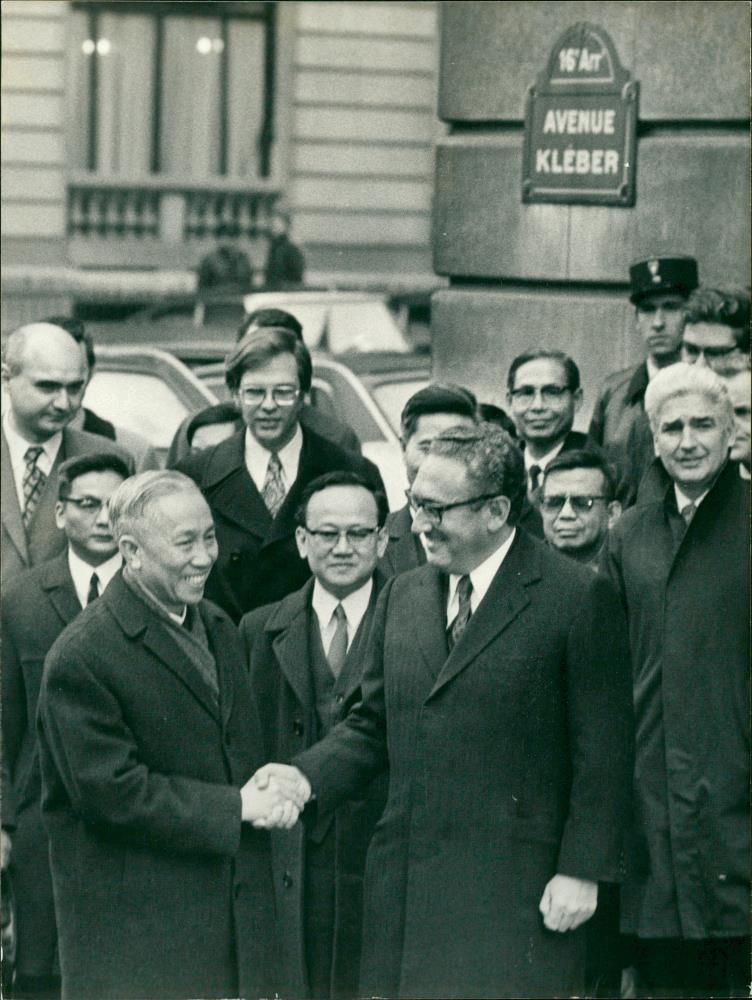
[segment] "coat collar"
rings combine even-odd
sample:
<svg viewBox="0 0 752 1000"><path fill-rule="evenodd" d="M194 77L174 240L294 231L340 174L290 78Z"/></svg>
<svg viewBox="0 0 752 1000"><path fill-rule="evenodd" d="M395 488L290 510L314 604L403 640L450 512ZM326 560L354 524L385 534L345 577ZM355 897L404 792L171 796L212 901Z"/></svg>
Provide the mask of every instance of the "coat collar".
<svg viewBox="0 0 752 1000"><path fill-rule="evenodd" d="M630 404L634 404L642 401L649 382L649 376L646 362L642 362L635 369L628 383L626 391L626 401Z"/></svg>
<svg viewBox="0 0 752 1000"><path fill-rule="evenodd" d="M0 494L2 510L2 524L11 542L16 549L20 558L24 565L28 565L29 561L28 546L16 489L12 468L9 449L4 431L0 433L1 462L3 472L0 485Z"/></svg>
<svg viewBox="0 0 752 1000"><path fill-rule="evenodd" d="M43 564L40 568L40 585L65 625L69 623L82 611L69 569L67 548L62 554Z"/></svg>
<svg viewBox="0 0 752 1000"><path fill-rule="evenodd" d="M471 618L466 629L444 663L429 697L433 697L437 692L475 660L482 650L510 625L530 602L528 587L541 578L540 555L539 544L519 529L507 556L495 576L484 598ZM443 627L445 623L445 607L441 606L440 621Z"/></svg>
<svg viewBox="0 0 752 1000"><path fill-rule="evenodd" d="M138 640L170 670L191 692L197 700L213 717L217 719L217 709L210 691L197 670L187 663L185 655L170 635L169 630L149 607L134 594L124 580L121 570L113 579L98 600L104 602L127 637L133 640ZM227 683L227 661L222 643L213 641L217 620L224 617L220 611L206 602L201 602L200 613L206 627L211 649L216 659L221 696L224 700L223 684ZM227 705L223 700L223 709L228 709Z"/></svg>
<svg viewBox="0 0 752 1000"><path fill-rule="evenodd" d="M412 519L410 513L409 507L406 503L405 506L394 512L388 515L387 526L390 541L396 542L406 536L412 537Z"/></svg>

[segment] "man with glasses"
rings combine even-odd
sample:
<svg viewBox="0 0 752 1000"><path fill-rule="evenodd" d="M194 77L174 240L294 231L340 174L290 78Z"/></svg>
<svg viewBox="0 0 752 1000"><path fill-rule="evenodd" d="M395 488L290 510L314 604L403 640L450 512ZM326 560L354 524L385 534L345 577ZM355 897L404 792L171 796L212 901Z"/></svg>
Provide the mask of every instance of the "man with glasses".
<svg viewBox="0 0 752 1000"><path fill-rule="evenodd" d="M644 397L657 453L667 477L659 496L627 510L607 540L602 566L619 590L628 617L636 731L635 810L627 844L627 875L621 892L622 930L636 938L637 996L745 996L749 988L750 784L749 487L728 455L735 435L733 408L723 381L707 367L680 363L664 369L650 383Z"/></svg>
<svg viewBox="0 0 752 1000"><path fill-rule="evenodd" d="M615 490L613 475L602 455L587 449L577 449L560 453L547 467L544 473L539 503L546 541L562 553L597 571L600 552L609 530L621 514L621 504L614 498Z"/></svg>
<svg viewBox="0 0 752 1000"><path fill-rule="evenodd" d="M645 346L646 358L640 364L616 372L608 376L596 402L589 429L589 439L603 449L618 473L617 494L624 507L631 506L635 501L640 483L654 458L652 436L644 408L644 395L650 380L663 368L679 360L686 301L698 284L698 262L691 256L672 254L647 257L636 261L629 267L630 301L635 306L634 320L636 329Z"/></svg>
<svg viewBox="0 0 752 1000"><path fill-rule="evenodd" d="M120 568L121 559L108 524L108 499L129 474L128 464L115 454L93 453L65 461L59 468L55 519L68 544L64 553L21 574L2 595L3 826L12 828L12 874L17 910L18 940L15 986L19 995L54 996L59 990L59 975L55 962L57 935L48 856L48 842L41 818L41 785L36 749L36 711L44 659L57 637L88 603L96 599Z"/></svg>
<svg viewBox="0 0 752 1000"><path fill-rule="evenodd" d="M185 458L177 465L199 485L211 508L216 523L219 554L207 584L206 593L236 621L248 610L278 600L300 587L311 574L305 561L299 556L295 543L295 514L305 486L316 477L330 471L343 470L358 472L377 488L384 488L377 468L365 458L340 448L299 423L300 412L313 375L308 348L288 329L268 327L247 334L226 360L226 382L241 413L245 428L214 447Z"/></svg>
<svg viewBox="0 0 752 1000"><path fill-rule="evenodd" d="M325 736L361 697L362 674L378 596L385 579L375 568L387 545L385 522L388 508L385 496L359 474L335 471L314 480L304 490L297 516L296 541L301 557L307 560L313 579L280 602L252 611L239 624L256 699L263 708L264 748L270 759L286 761ZM363 877L367 847L385 803L386 781L383 777L360 789L357 802L347 803L304 832L299 825L294 831L274 833L274 857L278 923L283 951L282 965L290 975L282 995L299 998L349 998L357 995L361 937Z"/></svg>
<svg viewBox="0 0 752 1000"><path fill-rule="evenodd" d="M628 807L631 760L631 701L624 620L614 588L605 579L559 556L517 526L525 487L525 468L517 444L498 426L449 429L435 438L409 492L414 531L424 536L428 565L389 579L378 602L362 700L324 741L292 759L315 793L315 816L324 816L389 764L388 803L372 840L367 863L360 996L475 997L582 995L584 970L582 926L595 911L598 881L619 879L621 834ZM288 775L291 769L269 764L263 773Z"/></svg>
<svg viewBox="0 0 752 1000"><path fill-rule="evenodd" d="M682 360L687 363L704 365L717 371L738 360L748 359L750 350L750 297L746 291L700 287L693 292L687 303L685 313L686 320L681 346Z"/></svg>
<svg viewBox="0 0 752 1000"><path fill-rule="evenodd" d="M2 369L3 394L7 404L2 420L1 460L2 552L1 572L3 586L21 571L52 558L62 552L66 544L65 533L54 523L59 469L64 460L91 452L111 451L130 463L130 456L114 442L108 442L100 436L75 430L70 425L80 407L88 376L87 363L84 348L68 331L57 325L41 322L28 324L12 332L4 345Z"/></svg>

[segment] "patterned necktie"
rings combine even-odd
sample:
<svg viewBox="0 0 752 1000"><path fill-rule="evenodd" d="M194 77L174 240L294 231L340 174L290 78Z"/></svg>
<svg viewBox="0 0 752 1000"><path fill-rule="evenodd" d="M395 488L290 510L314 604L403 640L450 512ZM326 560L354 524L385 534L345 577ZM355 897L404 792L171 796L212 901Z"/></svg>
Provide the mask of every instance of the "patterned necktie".
<svg viewBox="0 0 752 1000"><path fill-rule="evenodd" d="M691 502L684 506L681 511L681 515L684 520L688 528L697 510L697 506Z"/></svg>
<svg viewBox="0 0 752 1000"><path fill-rule="evenodd" d="M271 452L267 467L265 479L262 489L262 498L273 519L276 516L284 501L286 493L284 483L282 466L277 452Z"/></svg>
<svg viewBox="0 0 752 1000"><path fill-rule="evenodd" d="M336 621L336 628L327 653L327 659L333 675L338 678L343 668L347 652L347 642L348 638L346 613L340 602L335 608L331 619Z"/></svg>
<svg viewBox="0 0 752 1000"><path fill-rule="evenodd" d="M40 446L30 446L25 453L24 457L26 465L23 477L22 485L24 502L24 508L22 516L24 527L28 527L30 523L42 493L47 477L37 464L38 460L44 449Z"/></svg>
<svg viewBox="0 0 752 1000"><path fill-rule="evenodd" d="M100 594L99 583L100 583L99 578L96 572L93 572L91 578L86 601L87 606L94 600L98 598Z"/></svg>
<svg viewBox="0 0 752 1000"><path fill-rule="evenodd" d="M457 614L449 630L450 648L454 647L464 631L472 614L471 602L472 584L469 575L462 575L458 583L457 590L459 605Z"/></svg>

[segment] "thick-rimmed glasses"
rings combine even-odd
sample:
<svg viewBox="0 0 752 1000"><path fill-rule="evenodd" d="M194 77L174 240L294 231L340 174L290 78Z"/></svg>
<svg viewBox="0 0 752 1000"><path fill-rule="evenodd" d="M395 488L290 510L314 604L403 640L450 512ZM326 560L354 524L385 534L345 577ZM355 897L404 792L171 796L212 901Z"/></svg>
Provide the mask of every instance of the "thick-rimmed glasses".
<svg viewBox="0 0 752 1000"><path fill-rule="evenodd" d="M519 408L524 408L529 407L535 399L537 393L539 393L541 399L544 404L556 404L567 393L571 391L568 387L554 384L548 384L539 388L531 386L521 386L510 391L510 395Z"/></svg>
<svg viewBox="0 0 752 1000"><path fill-rule="evenodd" d="M250 406L260 406L270 394L275 405L281 407L292 406L298 398L300 391L297 387L288 385L278 385L269 387L253 386L243 386L239 388L238 395L242 402Z"/></svg>
<svg viewBox="0 0 752 1000"><path fill-rule="evenodd" d="M553 495L541 498L539 502L541 508L547 512L558 514L563 508L568 501L573 511L579 514L585 513L590 511L598 500L607 500L608 498L603 495Z"/></svg>
<svg viewBox="0 0 752 1000"><path fill-rule="evenodd" d="M417 497L409 489L404 492L413 515L422 510L425 517L435 526L440 525L444 514L449 510L498 497L500 493L486 494L450 503L443 504Z"/></svg>
<svg viewBox="0 0 752 1000"><path fill-rule="evenodd" d="M98 516L103 507L106 507L109 501L89 496L77 497L69 496L62 499L62 503L69 503L74 505L82 512L91 516Z"/></svg>
<svg viewBox="0 0 752 1000"><path fill-rule="evenodd" d="M321 529L311 529L304 526L304 529L308 535L313 536L323 548L334 548L343 536L349 545L354 548L363 547L379 531L379 527L354 527L341 530L325 528Z"/></svg>

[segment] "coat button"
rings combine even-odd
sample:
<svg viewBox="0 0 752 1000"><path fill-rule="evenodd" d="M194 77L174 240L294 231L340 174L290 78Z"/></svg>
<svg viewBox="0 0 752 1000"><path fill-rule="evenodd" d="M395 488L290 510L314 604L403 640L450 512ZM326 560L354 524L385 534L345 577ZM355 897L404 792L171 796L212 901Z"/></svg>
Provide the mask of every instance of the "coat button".
<svg viewBox="0 0 752 1000"><path fill-rule="evenodd" d="M293 884L293 879L289 871L285 871L282 878L282 883L285 888L290 888Z"/></svg>
<svg viewBox="0 0 752 1000"><path fill-rule="evenodd" d="M230 561L233 562L238 562L240 559L240 552L236 551L232 551L230 554Z"/></svg>
<svg viewBox="0 0 752 1000"><path fill-rule="evenodd" d="M721 882L726 882L727 880L727 874L723 873L722 873L718 875L718 881Z"/></svg>
<svg viewBox="0 0 752 1000"><path fill-rule="evenodd" d="M302 720L296 718L293 723L293 731L294 735L298 736L302 736L304 732L304 728Z"/></svg>
<svg viewBox="0 0 752 1000"><path fill-rule="evenodd" d="M344 701L344 696L343 694L339 694L336 696L336 700L337 704L342 704Z"/></svg>

